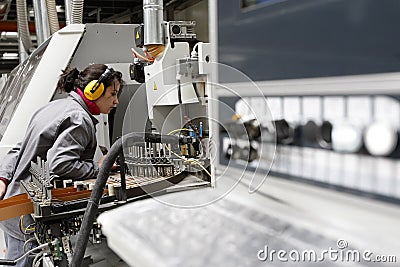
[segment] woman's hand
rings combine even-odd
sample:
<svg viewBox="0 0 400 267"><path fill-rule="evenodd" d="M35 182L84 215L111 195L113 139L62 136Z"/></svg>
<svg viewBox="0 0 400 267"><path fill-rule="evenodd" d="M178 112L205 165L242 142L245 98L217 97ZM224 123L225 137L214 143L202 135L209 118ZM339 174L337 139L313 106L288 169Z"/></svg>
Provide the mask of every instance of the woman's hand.
<svg viewBox="0 0 400 267"><path fill-rule="evenodd" d="M103 164L104 160L106 157L106 155L104 155L99 159L98 163L99 169Z"/></svg>
<svg viewBox="0 0 400 267"><path fill-rule="evenodd" d="M99 159L98 164L98 165L100 169L103 164L104 160L106 157L106 155L103 156ZM111 169L113 171L115 171L117 169L117 165L115 161Z"/></svg>

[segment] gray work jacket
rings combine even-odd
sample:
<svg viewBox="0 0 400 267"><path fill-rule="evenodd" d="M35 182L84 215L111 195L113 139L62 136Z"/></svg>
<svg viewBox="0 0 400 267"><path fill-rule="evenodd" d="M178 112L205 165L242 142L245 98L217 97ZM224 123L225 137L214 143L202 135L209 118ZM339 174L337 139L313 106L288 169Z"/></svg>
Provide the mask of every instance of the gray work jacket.
<svg viewBox="0 0 400 267"><path fill-rule="evenodd" d="M36 162L38 155L49 163L50 174L61 179L71 179L76 180L94 178L98 172L98 165L93 160L97 145L96 136L96 125L98 121L90 112L81 97L76 92L71 92L67 98L53 101L36 111L33 115L27 129L26 134L21 143L11 150L8 153L0 162L0 176L5 178L10 181L4 199L8 198L21 193L20 186L20 181L27 181L31 176L29 169L31 161ZM18 217L1 223L3 229L16 238L23 239L23 236L18 227ZM29 223L29 218L25 223Z"/></svg>

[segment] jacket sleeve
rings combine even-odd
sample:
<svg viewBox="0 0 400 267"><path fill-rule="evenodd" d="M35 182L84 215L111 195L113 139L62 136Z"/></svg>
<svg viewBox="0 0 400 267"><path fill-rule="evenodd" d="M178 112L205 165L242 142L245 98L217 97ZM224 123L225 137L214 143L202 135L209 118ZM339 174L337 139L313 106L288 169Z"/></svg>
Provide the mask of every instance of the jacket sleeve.
<svg viewBox="0 0 400 267"><path fill-rule="evenodd" d="M16 165L19 155L21 147L21 143L18 143L15 147L10 150L1 161L0 164L0 176L8 181L8 185L10 183L13 177Z"/></svg>
<svg viewBox="0 0 400 267"><path fill-rule="evenodd" d="M81 155L92 142L96 142L96 140L92 140L94 135L93 133L94 129L93 126L84 119L81 114L75 114L63 120L59 128L59 132L53 146L47 151L47 160L49 165L50 173L62 179L83 179L94 178L98 172L98 165L91 159L82 160Z"/></svg>

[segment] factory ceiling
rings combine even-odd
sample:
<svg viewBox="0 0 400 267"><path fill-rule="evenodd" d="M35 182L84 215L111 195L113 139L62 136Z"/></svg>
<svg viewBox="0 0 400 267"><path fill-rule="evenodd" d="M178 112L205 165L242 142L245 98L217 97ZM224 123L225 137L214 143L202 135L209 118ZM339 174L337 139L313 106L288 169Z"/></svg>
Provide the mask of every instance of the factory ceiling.
<svg viewBox="0 0 400 267"><path fill-rule="evenodd" d="M142 10L143 0L84 0L83 23L143 23L143 14ZM18 50L16 0L0 0L0 73L8 73L19 63ZM173 15L175 10L183 9L202 0L164 0L164 9L167 17L166 20L173 20ZM35 31L35 25L33 4L33 0L27 0L27 7L29 27L34 45L36 40ZM58 19L61 27L65 26L65 0L56 0Z"/></svg>

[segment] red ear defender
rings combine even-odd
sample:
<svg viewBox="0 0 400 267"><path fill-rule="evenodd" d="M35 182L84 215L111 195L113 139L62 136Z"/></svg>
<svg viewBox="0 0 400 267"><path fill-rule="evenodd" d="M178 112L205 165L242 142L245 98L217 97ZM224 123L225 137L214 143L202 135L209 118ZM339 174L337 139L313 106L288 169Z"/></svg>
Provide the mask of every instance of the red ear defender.
<svg viewBox="0 0 400 267"><path fill-rule="evenodd" d="M114 71L112 68L107 67L107 68L103 74L102 74L98 80L93 80L89 82L86 86L84 90L84 94L87 99L92 100L96 100L101 97L105 89L104 84L103 84L110 76Z"/></svg>

